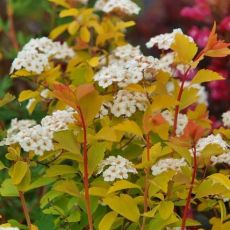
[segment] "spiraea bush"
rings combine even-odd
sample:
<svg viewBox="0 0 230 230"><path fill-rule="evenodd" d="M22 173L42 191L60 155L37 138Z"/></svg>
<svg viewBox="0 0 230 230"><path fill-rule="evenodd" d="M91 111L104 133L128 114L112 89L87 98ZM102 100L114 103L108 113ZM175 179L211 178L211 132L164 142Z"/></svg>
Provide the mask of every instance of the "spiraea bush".
<svg viewBox="0 0 230 230"><path fill-rule="evenodd" d="M224 57L230 54L229 44L218 39L215 22L204 49L199 49L194 40L179 28L146 41L147 48L155 47L160 51L161 56L145 56L140 47L129 44L124 37L128 27L135 26L134 21L128 20L140 11L140 7L130 0L99 0L90 8L87 1L76 1L58 0L50 0L60 11L59 16L63 22L51 31L49 37L32 38L18 53L11 66L10 74L12 79L23 79L31 84L32 88L22 91L17 99L20 103L26 101L28 110L31 115L37 106L47 113L39 122L31 119L20 120L15 117L5 132L0 145L5 146L2 151L6 159L0 163L0 169L6 171L8 175L1 184L0 193L3 199L20 199L24 220L5 220L0 229L10 229L49 230L45 227L39 228L38 221L33 216L34 212L39 211L48 216L52 216L53 224L52 229L96 229L100 230L119 229L133 230L138 229L205 229L203 219L196 218L199 212L208 215L210 230L230 229L229 201L230 193L229 167L230 163L230 111L223 113L222 127L214 129L209 118L207 98L203 83L218 80L223 81L223 77L218 73L208 69L195 70L205 58ZM8 93L0 100L0 106L10 103L15 97ZM35 193L38 197L32 209L27 202L27 197Z"/></svg>

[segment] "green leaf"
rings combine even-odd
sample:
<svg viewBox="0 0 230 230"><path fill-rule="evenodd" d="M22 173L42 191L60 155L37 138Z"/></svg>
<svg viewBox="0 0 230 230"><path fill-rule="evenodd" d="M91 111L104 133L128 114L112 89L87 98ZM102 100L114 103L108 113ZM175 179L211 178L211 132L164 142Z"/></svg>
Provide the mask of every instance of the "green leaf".
<svg viewBox="0 0 230 230"><path fill-rule="evenodd" d="M151 210L147 212L144 213L143 216L151 218L153 218L155 215L160 206L161 205L158 205L156 206Z"/></svg>
<svg viewBox="0 0 230 230"><path fill-rule="evenodd" d="M108 191L108 194L118 191L125 189L136 188L141 190L141 187L137 185L126 180L120 180L116 182L113 184L114 185L110 187Z"/></svg>
<svg viewBox="0 0 230 230"><path fill-rule="evenodd" d="M135 121L127 120L124 121L118 124L113 127L115 130L122 131L136 135L141 137L143 136L142 131Z"/></svg>
<svg viewBox="0 0 230 230"><path fill-rule="evenodd" d="M10 179L6 179L6 181L5 179L1 185L0 192L1 196L6 197L17 197L18 195L18 191L16 186L12 184L12 180Z"/></svg>
<svg viewBox="0 0 230 230"><path fill-rule="evenodd" d="M224 78L218 73L211 70L206 69L202 69L198 71L192 80L191 83L196 84L213 81L218 80L224 80Z"/></svg>
<svg viewBox="0 0 230 230"><path fill-rule="evenodd" d="M116 220L117 214L117 213L112 211L108 213L102 218L102 219L99 224L98 229L101 230L110 230L115 220Z"/></svg>
<svg viewBox="0 0 230 230"><path fill-rule="evenodd" d="M61 131L54 133L54 140L58 142L61 148L68 151L72 153L74 153L79 156L80 160L82 158L80 152L80 146L77 142L76 139L77 139L73 133L73 131L69 130L65 130Z"/></svg>
<svg viewBox="0 0 230 230"><path fill-rule="evenodd" d="M135 201L132 197L126 194L123 194L119 196L114 196L108 197L103 199L103 202L106 204L113 210L122 216L133 222L138 222L139 220L140 215L139 210Z"/></svg>
<svg viewBox="0 0 230 230"><path fill-rule="evenodd" d="M15 96L11 95L13 94L7 93L6 93L3 98L0 99L0 107L1 107L11 102L15 99Z"/></svg>
<svg viewBox="0 0 230 230"><path fill-rule="evenodd" d="M2 162L1 160L0 162L0 170L7 168L6 167Z"/></svg>
<svg viewBox="0 0 230 230"><path fill-rule="evenodd" d="M55 181L57 179L51 178L46 178L40 177L42 178L39 178L31 183L27 188L27 191L41 187L42 187L51 183Z"/></svg>
<svg viewBox="0 0 230 230"><path fill-rule="evenodd" d="M88 169L89 177L91 176L97 167L98 165L104 158L105 153L107 144L105 143L96 143L92 145L88 151Z"/></svg>
<svg viewBox="0 0 230 230"><path fill-rule="evenodd" d="M66 193L72 196L79 197L80 195L78 188L76 185L76 183L72 180L64 180L66 181L61 181L57 184L54 186L54 190L57 191Z"/></svg>
<svg viewBox="0 0 230 230"><path fill-rule="evenodd" d="M171 201L163 201L160 203L159 212L159 213L162 219L164 219L164 220L169 218L173 213L174 209L174 203Z"/></svg>
<svg viewBox="0 0 230 230"><path fill-rule="evenodd" d="M29 168L27 162L22 161L18 161L14 164L12 173L11 175L13 184L17 185L21 183L27 172Z"/></svg>
<svg viewBox="0 0 230 230"><path fill-rule="evenodd" d="M75 174L77 171L77 169L72 166L66 165L52 165L51 167L47 169L46 174L47 177L55 177L61 175L71 174Z"/></svg>

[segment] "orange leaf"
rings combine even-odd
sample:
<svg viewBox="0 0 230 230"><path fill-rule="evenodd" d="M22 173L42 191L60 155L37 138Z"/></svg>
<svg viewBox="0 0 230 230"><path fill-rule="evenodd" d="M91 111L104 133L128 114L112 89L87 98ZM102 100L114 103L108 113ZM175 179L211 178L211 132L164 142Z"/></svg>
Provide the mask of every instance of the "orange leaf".
<svg viewBox="0 0 230 230"><path fill-rule="evenodd" d="M206 45L202 51L201 51L205 56L216 57L224 57L230 54L230 49L227 48L230 46L230 43L226 43L222 40L218 40L217 38L216 29L216 23L214 23L212 30L210 34Z"/></svg>
<svg viewBox="0 0 230 230"><path fill-rule="evenodd" d="M54 90L53 92L55 97L57 98L76 110L77 110L78 104L77 96L76 95L73 90L69 86L62 84L55 84L54 86Z"/></svg>
<svg viewBox="0 0 230 230"><path fill-rule="evenodd" d="M76 92L74 92L78 101L82 98L91 93L94 91L95 91L95 89L93 85L91 84L84 84L79 86L78 86L75 91Z"/></svg>

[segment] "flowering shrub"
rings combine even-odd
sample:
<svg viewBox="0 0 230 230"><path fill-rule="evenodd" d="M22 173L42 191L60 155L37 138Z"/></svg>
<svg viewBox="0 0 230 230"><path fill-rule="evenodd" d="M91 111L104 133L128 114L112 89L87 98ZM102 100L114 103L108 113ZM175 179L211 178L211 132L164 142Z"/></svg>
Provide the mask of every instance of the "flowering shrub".
<svg viewBox="0 0 230 230"><path fill-rule="evenodd" d="M134 47L125 40L125 31L135 22L124 20L140 11L140 7L130 0L104 1L98 0L94 8L87 7L87 1L79 1L78 7L71 6L71 1L59 0L50 0L60 9L59 18L66 18L63 23L52 30L48 38L44 37L32 39L21 49L11 66L11 77L31 82L31 89L23 90L18 97L19 102L27 101L27 108L31 115L38 106L48 113L39 121L13 119L0 144L7 147L6 161L0 163L0 169L8 172L8 176L1 185L0 194L4 197L19 197L26 223L8 219L0 229L39 229L26 202L27 195L33 190L42 189L42 197L39 201L40 208L45 215L51 216L54 223L53 229L143 229L177 229L202 228L204 223L196 218L197 212L209 213L212 229L228 229L230 224L228 210L230 194L229 165L230 120L228 110L223 115L223 125L219 128L214 130L208 113L206 99L203 93L202 83L225 80L220 74L205 68L195 72L196 67L207 57L212 58L225 57L230 54L229 44L217 38L215 22L203 50L199 49L192 37L184 34L181 29L175 29L171 32L151 38L145 45L149 48L156 46L161 53L160 57L145 56L139 46ZM10 94L6 94L0 101L1 106L11 102L15 98ZM60 37L67 42L53 41Z"/></svg>

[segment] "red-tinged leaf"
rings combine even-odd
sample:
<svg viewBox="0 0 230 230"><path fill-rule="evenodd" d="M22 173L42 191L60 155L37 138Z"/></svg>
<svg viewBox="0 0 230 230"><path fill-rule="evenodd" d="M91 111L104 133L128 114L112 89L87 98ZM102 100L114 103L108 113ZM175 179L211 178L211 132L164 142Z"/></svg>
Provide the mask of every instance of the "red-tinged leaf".
<svg viewBox="0 0 230 230"><path fill-rule="evenodd" d="M197 142L204 134L206 131L207 130L203 127L199 125L193 121L190 120L184 130L184 134L180 137L183 141L190 143L188 144L193 144Z"/></svg>
<svg viewBox="0 0 230 230"><path fill-rule="evenodd" d="M73 90L69 86L62 84L55 84L54 86L54 90L53 92L55 97L57 98L76 110L77 110L78 104L77 96L76 95Z"/></svg>
<svg viewBox="0 0 230 230"><path fill-rule="evenodd" d="M76 92L74 92L78 101L82 99L80 98L82 98L95 91L95 89L93 85L91 84L84 84L79 86L78 86L75 91Z"/></svg>
<svg viewBox="0 0 230 230"><path fill-rule="evenodd" d="M202 51L200 52L204 54L202 55L213 57L224 57L230 54L230 49L227 48L230 46L230 43L226 43L222 40L218 40L217 38L216 29L216 23L214 23L212 30L210 34L206 45Z"/></svg>

